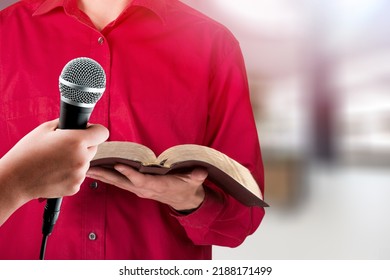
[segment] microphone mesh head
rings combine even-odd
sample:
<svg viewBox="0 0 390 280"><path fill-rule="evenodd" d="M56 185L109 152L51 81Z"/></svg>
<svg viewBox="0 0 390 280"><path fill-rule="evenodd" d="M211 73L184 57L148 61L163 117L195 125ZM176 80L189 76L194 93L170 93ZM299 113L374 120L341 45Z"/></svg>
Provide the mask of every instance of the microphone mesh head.
<svg viewBox="0 0 390 280"><path fill-rule="evenodd" d="M65 98L71 102L78 104L85 104L94 105L100 98L105 90L106 82L106 78L105 73L101 65L94 60L86 57L80 57L82 58L77 58L70 61L65 65L61 73L60 78L59 87L61 95L61 98Z"/></svg>

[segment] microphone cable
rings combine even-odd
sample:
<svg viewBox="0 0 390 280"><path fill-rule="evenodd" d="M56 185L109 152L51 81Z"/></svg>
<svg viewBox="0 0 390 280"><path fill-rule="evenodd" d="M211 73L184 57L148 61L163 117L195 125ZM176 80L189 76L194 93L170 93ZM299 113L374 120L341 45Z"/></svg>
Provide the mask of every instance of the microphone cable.
<svg viewBox="0 0 390 280"><path fill-rule="evenodd" d="M40 260L44 260L47 242L49 236L52 232L54 228L54 226L59 216L62 200L62 198L50 198L52 199L47 199L47 202L45 206L43 217L42 234L43 236L41 244L40 255Z"/></svg>
<svg viewBox="0 0 390 280"><path fill-rule="evenodd" d="M48 235L43 234L43 238L42 239L40 251L39 260L44 260L45 256L46 247L48 238Z"/></svg>

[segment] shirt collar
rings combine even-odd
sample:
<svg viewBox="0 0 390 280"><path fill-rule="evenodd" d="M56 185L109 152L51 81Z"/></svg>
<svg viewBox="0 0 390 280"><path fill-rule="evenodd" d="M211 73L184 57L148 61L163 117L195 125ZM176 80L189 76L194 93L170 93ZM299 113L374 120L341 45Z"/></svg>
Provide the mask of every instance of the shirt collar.
<svg viewBox="0 0 390 280"><path fill-rule="evenodd" d="M30 1L32 5L33 9L33 15L42 15L48 13L56 8L60 7L64 7L65 10L70 11L77 9L77 0L33 0L35 1ZM166 17L166 5L167 5L165 0L134 0L127 9L132 6L138 6L146 8L150 10L160 17L161 21L165 21Z"/></svg>
<svg viewBox="0 0 390 280"><path fill-rule="evenodd" d="M45 14L58 7L64 6L64 4L65 0L42 0L40 1L30 1L33 3L31 3L33 10L33 16L37 15L41 15Z"/></svg>
<svg viewBox="0 0 390 280"><path fill-rule="evenodd" d="M148 9L155 13L158 17L159 16L162 21L165 22L166 18L166 14L167 6L166 0L133 0L132 4L129 6L133 5L136 6L140 6Z"/></svg>

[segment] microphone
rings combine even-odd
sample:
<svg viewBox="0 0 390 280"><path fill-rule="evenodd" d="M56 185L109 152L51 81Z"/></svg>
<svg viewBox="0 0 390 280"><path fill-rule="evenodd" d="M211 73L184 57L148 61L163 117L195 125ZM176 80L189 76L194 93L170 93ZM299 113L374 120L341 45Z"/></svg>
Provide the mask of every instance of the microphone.
<svg viewBox="0 0 390 280"><path fill-rule="evenodd" d="M61 129L86 129L87 123L95 105L104 93L106 84L106 75L101 65L91 58L81 57L69 61L64 67L59 78L59 88L61 96L59 127ZM62 198L49 198L44 209L42 232L45 238L50 235L59 216ZM41 248L41 260L43 258Z"/></svg>

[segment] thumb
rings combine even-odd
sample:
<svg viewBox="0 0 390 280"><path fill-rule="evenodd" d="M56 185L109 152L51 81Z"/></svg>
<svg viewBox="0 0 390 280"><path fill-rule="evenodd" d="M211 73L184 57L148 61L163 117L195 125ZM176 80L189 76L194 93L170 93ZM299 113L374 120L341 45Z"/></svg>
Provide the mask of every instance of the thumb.
<svg viewBox="0 0 390 280"><path fill-rule="evenodd" d="M202 181L202 182L207 178L208 174L207 170L203 168L195 168L191 173L191 179L198 181Z"/></svg>
<svg viewBox="0 0 390 280"><path fill-rule="evenodd" d="M57 128L58 130L59 120L58 118L53 120L47 121L41 124L33 130L37 131L37 129L40 133L44 132L48 132L55 131Z"/></svg>

